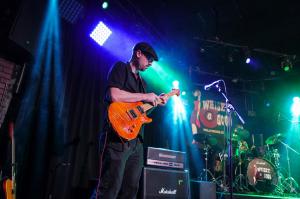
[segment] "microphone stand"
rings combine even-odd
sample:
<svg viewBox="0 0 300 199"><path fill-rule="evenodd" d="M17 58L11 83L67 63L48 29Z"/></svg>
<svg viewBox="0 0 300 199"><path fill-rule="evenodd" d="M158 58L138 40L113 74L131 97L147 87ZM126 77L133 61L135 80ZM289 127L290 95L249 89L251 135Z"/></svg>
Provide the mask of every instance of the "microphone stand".
<svg viewBox="0 0 300 199"><path fill-rule="evenodd" d="M233 179L232 164L233 166L232 159L232 135L231 131L232 123L232 117L231 115L233 111L238 117L242 124L245 124L245 122L238 112L236 111L234 107L230 102L227 96L227 94L226 85L224 80L220 80L219 82L222 82L224 86L224 90L223 88L222 90L219 84L216 84L215 88L217 88L217 91L222 94L222 95L225 99L225 107L226 113L228 120L228 124L226 130L227 130L226 135L226 137L229 133L229 156L228 154L229 162L229 182L230 198L232 199L233 197L233 185L232 187L233 182L232 177Z"/></svg>

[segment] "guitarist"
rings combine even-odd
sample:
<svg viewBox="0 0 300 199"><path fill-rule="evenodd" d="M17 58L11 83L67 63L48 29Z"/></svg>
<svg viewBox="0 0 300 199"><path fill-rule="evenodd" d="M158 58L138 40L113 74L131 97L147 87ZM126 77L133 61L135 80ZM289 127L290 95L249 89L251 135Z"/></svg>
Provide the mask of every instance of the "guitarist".
<svg viewBox="0 0 300 199"><path fill-rule="evenodd" d="M94 197L102 199L114 199L118 198L123 199L132 199L136 198L139 186L139 182L143 166L143 139L142 141L143 128L142 127L136 139L128 141L118 136L111 126L106 116L104 127L104 131L101 136L100 142L101 147L100 158L100 173L98 185ZM106 90L106 100L108 105L112 102L137 102L141 101L150 103L154 106L161 104L165 104L167 101L167 97L162 94L159 96L153 93L146 93L146 82L141 78L140 73L147 70L152 65L153 61L158 61L158 57L152 46L145 42L140 42L134 46L130 61L126 63L122 62L117 62L110 70L108 77L108 82Z"/></svg>

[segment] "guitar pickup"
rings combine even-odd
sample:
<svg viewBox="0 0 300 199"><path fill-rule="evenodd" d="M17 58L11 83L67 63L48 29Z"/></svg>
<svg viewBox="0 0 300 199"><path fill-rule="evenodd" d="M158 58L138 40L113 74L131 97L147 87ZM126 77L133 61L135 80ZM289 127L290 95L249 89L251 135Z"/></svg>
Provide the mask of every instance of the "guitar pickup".
<svg viewBox="0 0 300 199"><path fill-rule="evenodd" d="M133 111L135 110L129 110L129 112L132 117L132 118L136 118L137 116L137 114Z"/></svg>
<svg viewBox="0 0 300 199"><path fill-rule="evenodd" d="M140 106L137 106L138 111L142 114L144 113L144 109Z"/></svg>

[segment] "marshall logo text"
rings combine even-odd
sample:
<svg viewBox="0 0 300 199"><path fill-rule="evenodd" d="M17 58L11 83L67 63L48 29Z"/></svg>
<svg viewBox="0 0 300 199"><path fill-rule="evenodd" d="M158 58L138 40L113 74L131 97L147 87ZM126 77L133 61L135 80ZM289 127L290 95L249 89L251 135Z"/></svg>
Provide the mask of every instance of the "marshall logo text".
<svg viewBox="0 0 300 199"><path fill-rule="evenodd" d="M176 195L177 190L175 189L173 190L164 188L163 186L160 191L159 189L159 192L157 193L161 194L165 194Z"/></svg>

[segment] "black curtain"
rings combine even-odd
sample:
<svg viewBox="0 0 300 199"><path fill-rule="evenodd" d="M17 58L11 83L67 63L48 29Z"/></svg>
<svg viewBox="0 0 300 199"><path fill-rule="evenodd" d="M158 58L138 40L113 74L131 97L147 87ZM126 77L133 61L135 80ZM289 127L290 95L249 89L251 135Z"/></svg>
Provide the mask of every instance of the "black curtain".
<svg viewBox="0 0 300 199"><path fill-rule="evenodd" d="M37 70L35 63L37 58L30 64L24 87L24 93L21 97L20 108L16 123L17 158L18 162L17 179L18 186L17 195L23 198L60 198L86 198L96 181L98 174L98 136L101 129L103 106L103 98L107 73L115 59L89 38L87 25L83 21L73 26L62 22L61 37L61 69L54 61L55 52L51 58L50 65L47 66L46 55L41 55L42 64ZM60 68L63 75L57 75ZM46 97L43 97L46 92Z"/></svg>

